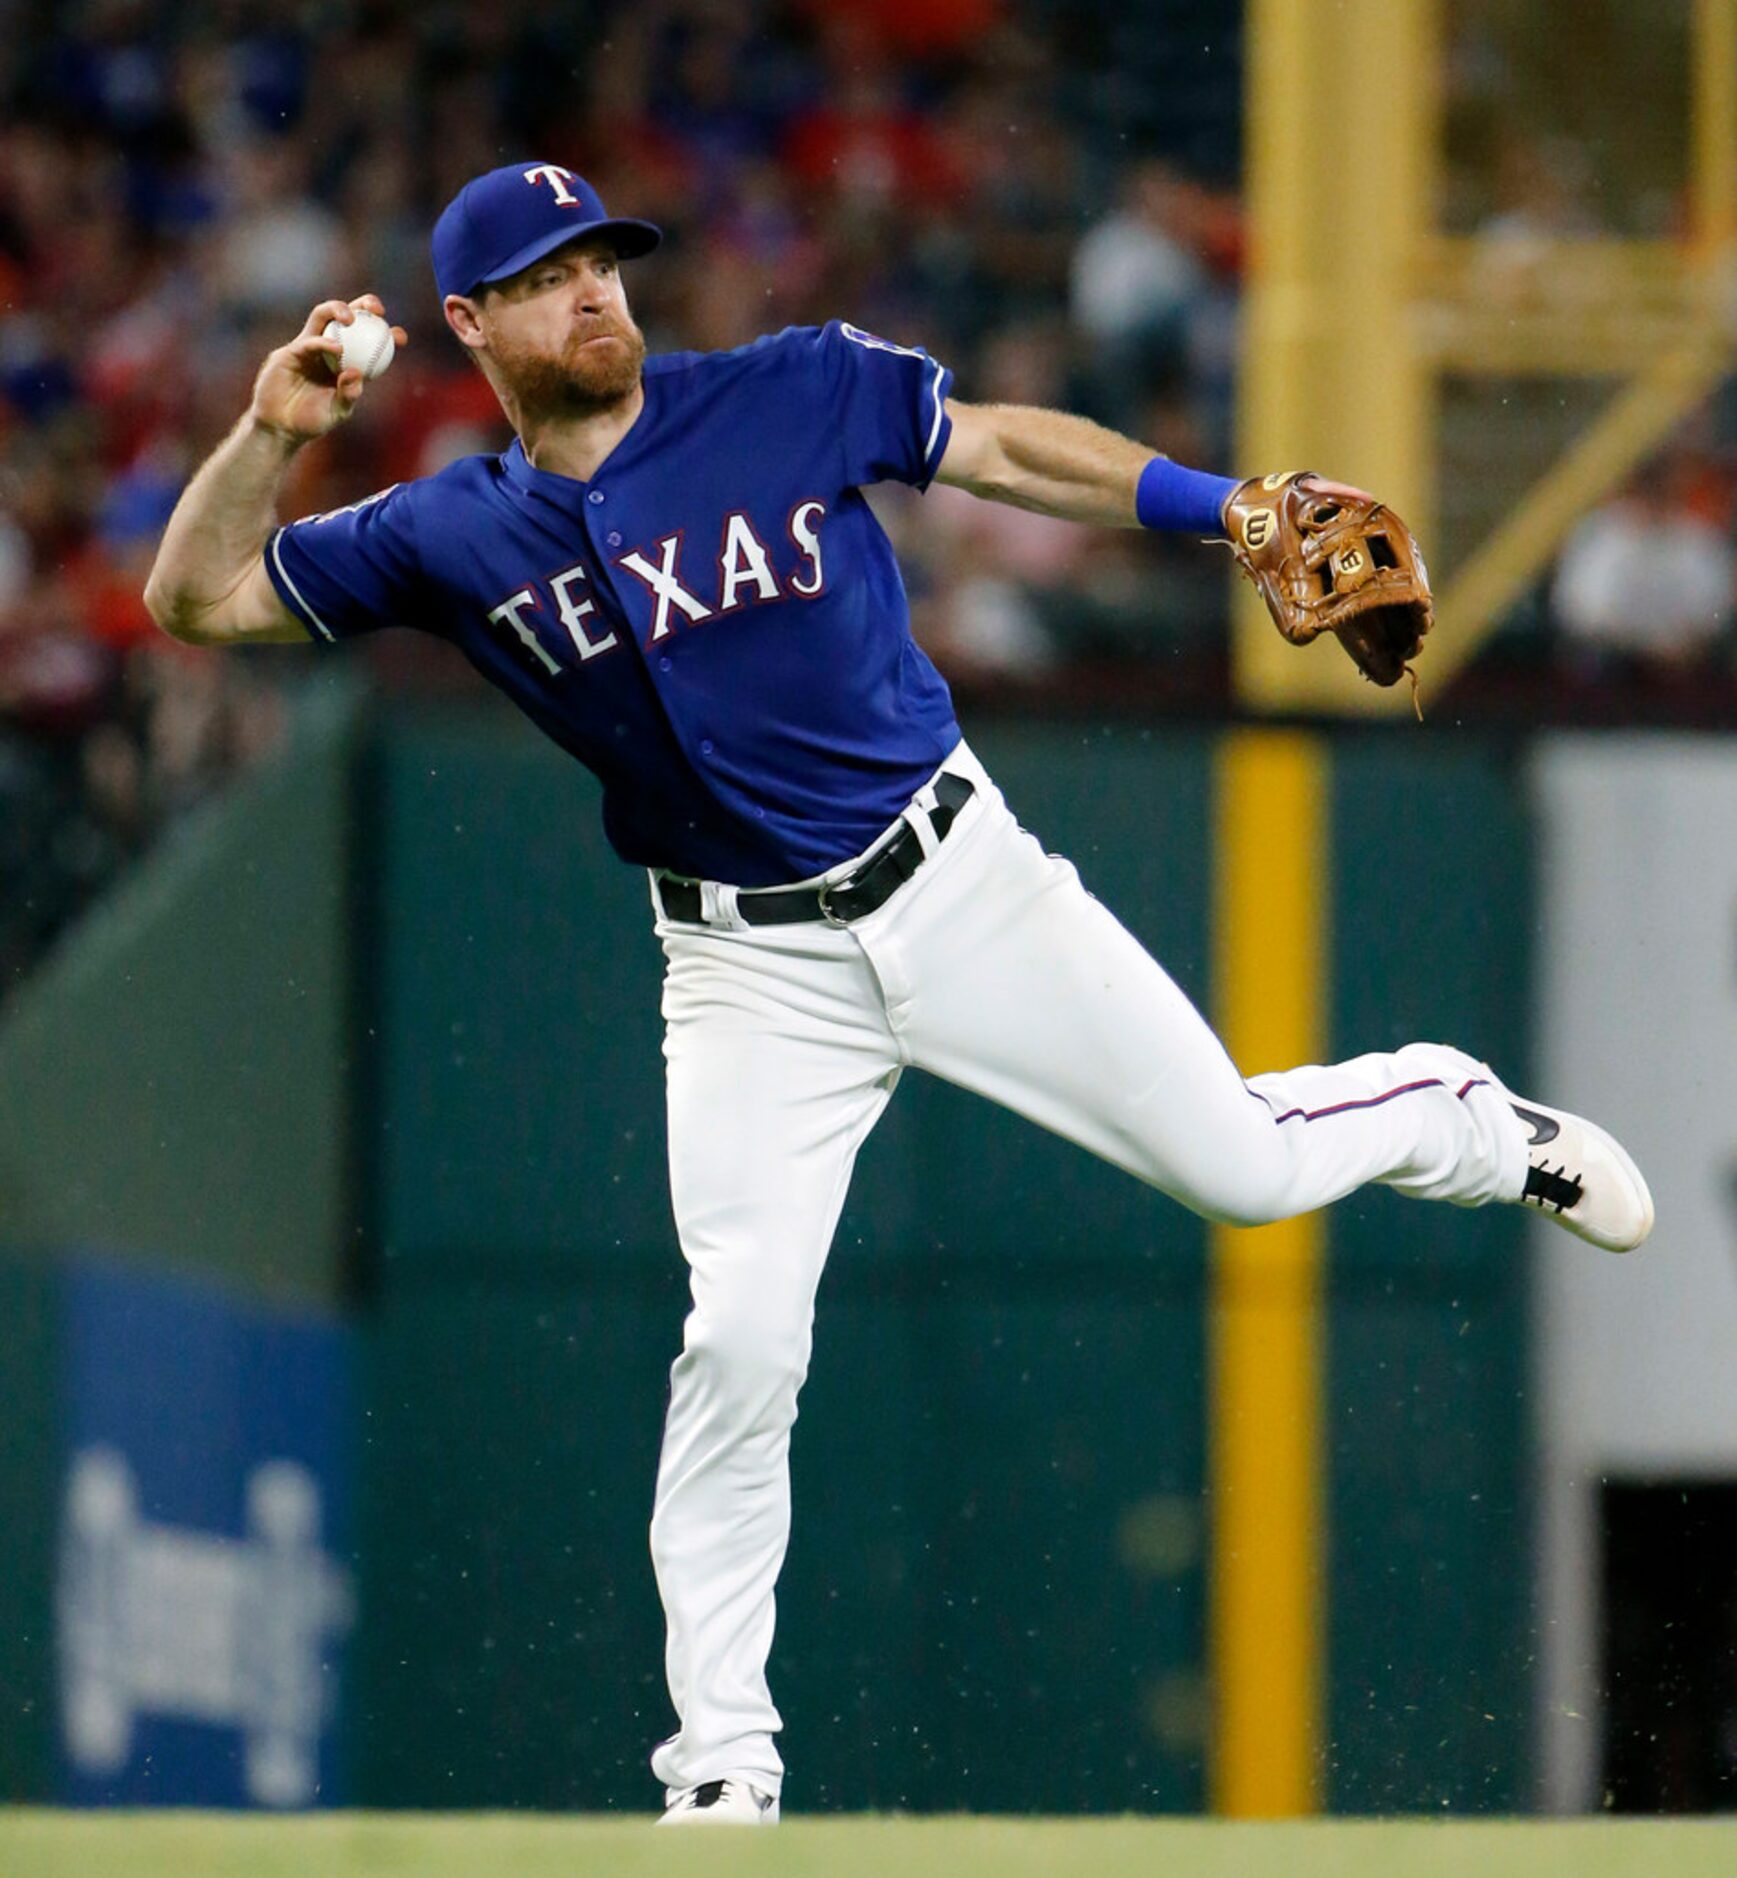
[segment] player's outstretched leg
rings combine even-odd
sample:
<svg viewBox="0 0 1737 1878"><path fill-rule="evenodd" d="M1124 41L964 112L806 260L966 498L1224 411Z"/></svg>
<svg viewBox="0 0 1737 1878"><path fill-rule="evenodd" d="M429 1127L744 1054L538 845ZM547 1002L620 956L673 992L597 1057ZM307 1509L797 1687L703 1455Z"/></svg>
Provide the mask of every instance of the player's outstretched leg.
<svg viewBox="0 0 1737 1878"><path fill-rule="evenodd" d="M885 1105L898 1064L872 974L843 934L819 926L750 939L666 929L665 1009L671 1194L694 1299L672 1380L650 1539L668 1630L666 1668L679 1731L656 1750L652 1768L665 1787L669 1825L776 1822L783 1769L773 1738L781 1725L765 1679L774 1621L774 1589L791 1528L788 1445L809 1357L815 1292L858 1150Z"/></svg>
<svg viewBox="0 0 1737 1878"><path fill-rule="evenodd" d="M1361 1151L1410 1154L1406 1170L1374 1177L1413 1197L1444 1198L1468 1205L1495 1198L1530 1205L1580 1238L1615 1253L1634 1249L1649 1235L1655 1215L1649 1190L1633 1160L1609 1133L1584 1117L1511 1095L1489 1066L1445 1045L1421 1044L1341 1065L1250 1078L1247 1087L1263 1097L1279 1126L1319 1127L1346 1119L1342 1102L1394 1108L1398 1130L1379 1148L1361 1144ZM1441 1111L1439 1092L1451 1089L1468 1112L1435 1136L1436 1145L1419 1156L1410 1141L1410 1124L1420 1123L1426 1141L1440 1114L1409 1116L1398 1108L1415 1094L1434 1097L1433 1109ZM1488 1128L1512 1138L1517 1122L1524 1158L1519 1192L1513 1192L1511 1147L1496 1146L1491 1164L1502 1170L1493 1190L1486 1192L1476 1169L1495 1138L1478 1127L1475 1104ZM1343 1077L1352 1070L1363 1070L1364 1094L1347 1096ZM1347 1140L1308 1146L1359 1151L1360 1144Z"/></svg>
<svg viewBox="0 0 1737 1878"><path fill-rule="evenodd" d="M954 837L954 855L857 930L893 995L894 1032L917 1064L1006 1105L1149 1181L1209 1218L1252 1225L1323 1207L1369 1182L1463 1205L1531 1201L1597 1244L1636 1244L1651 1222L1651 1205L1632 1163L1602 1130L1560 1111L1547 1111L1557 1135L1535 1145L1525 1112L1484 1064L1447 1045L1426 1044L1244 1079L1193 1005L1147 952L1081 884L1069 863L1042 852L987 786Z"/></svg>

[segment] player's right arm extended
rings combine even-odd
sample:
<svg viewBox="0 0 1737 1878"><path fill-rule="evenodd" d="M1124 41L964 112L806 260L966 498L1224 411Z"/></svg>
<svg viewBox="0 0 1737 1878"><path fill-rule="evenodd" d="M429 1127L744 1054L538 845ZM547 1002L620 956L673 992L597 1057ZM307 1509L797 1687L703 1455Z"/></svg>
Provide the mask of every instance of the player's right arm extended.
<svg viewBox="0 0 1737 1878"><path fill-rule="evenodd" d="M1067 520L1216 537L1224 533L1224 506L1241 485L1238 479L1187 468L1085 418L1062 412L1008 405L967 405L950 398L946 408L952 427L935 479L980 496ZM1313 476L1310 488L1364 503L1375 500L1358 487Z"/></svg>
<svg viewBox="0 0 1737 1878"><path fill-rule="evenodd" d="M316 305L297 338L268 355L257 378L249 410L198 471L171 515L145 589L145 605L160 628L192 645L305 642L309 631L281 601L266 572L261 552L277 520L277 501L284 474L296 451L348 418L363 390L363 375L352 368L334 378L327 360L342 353L339 341L322 338L323 328L334 319L347 324L358 307L385 313L378 299L368 294L352 302L332 300ZM406 343L402 329L393 329L398 345Z"/></svg>

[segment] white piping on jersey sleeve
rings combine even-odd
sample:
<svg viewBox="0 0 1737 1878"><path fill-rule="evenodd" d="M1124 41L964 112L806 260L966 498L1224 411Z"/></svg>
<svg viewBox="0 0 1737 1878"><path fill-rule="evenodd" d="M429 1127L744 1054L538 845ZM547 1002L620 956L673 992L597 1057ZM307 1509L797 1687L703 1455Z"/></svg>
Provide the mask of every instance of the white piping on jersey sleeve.
<svg viewBox="0 0 1737 1878"><path fill-rule="evenodd" d="M929 388L935 407L933 422L924 448L923 459L925 467L929 465L943 421L944 403L941 394L941 383L945 369L939 361L931 359L927 362L934 367L934 375Z"/></svg>
<svg viewBox="0 0 1737 1878"><path fill-rule="evenodd" d="M279 549L279 543L285 531L283 526L274 532L269 544L273 562L284 584L305 618L328 642L336 643L336 636L307 601L285 568Z"/></svg>

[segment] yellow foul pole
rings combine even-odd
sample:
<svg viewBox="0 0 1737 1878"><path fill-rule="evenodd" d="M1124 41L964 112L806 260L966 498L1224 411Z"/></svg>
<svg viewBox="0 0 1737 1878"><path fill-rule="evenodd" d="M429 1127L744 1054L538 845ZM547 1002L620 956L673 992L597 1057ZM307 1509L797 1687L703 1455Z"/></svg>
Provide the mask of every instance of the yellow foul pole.
<svg viewBox="0 0 1737 1878"><path fill-rule="evenodd" d="M1246 19L1245 169L1251 252L1239 375L1238 466L1247 473L1309 467L1380 490L1428 542L1433 508L1430 456L1432 379L1412 309L1435 193L1439 0L1249 0ZM1210 1642L1216 1707L1211 1786L1215 1809L1238 1816L1289 1816L1319 1809L1324 1666L1325 1469L1321 1453L1323 1221L1317 1216L1250 1231L1216 1228L1213 1237L1211 1440L1214 1520ZM1326 903L1331 865L1325 748L1314 737L1249 731L1227 741L1218 776L1215 1014L1233 1055L1246 1072L1320 1060L1326 1055ZM1280 640L1251 592L1239 584L1233 661L1239 702L1259 712L1373 713L1407 706L1361 681L1334 646L1295 650Z"/></svg>
<svg viewBox="0 0 1737 1878"><path fill-rule="evenodd" d="M1319 1213L1254 1229L1215 1226L1212 1238L1210 1465L1212 1485L1211 1654L1216 1708L1210 1791L1215 1811L1241 1817L1291 1816L1317 1810L1323 1635L1324 1468L1320 1455L1323 1223ZM1325 1039L1327 760L1321 739L1297 732L1235 732L1221 745L1217 781L1217 883L1214 954L1215 1014L1228 1047L1246 1073L1323 1060Z"/></svg>

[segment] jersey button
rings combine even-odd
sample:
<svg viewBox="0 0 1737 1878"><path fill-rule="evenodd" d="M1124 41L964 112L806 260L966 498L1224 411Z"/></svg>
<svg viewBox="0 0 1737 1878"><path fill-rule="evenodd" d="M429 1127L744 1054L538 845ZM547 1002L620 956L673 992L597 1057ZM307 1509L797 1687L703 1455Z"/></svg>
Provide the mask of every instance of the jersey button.
<svg viewBox="0 0 1737 1878"><path fill-rule="evenodd" d="M659 666L660 670L666 673L673 669L671 660L667 657L661 657L659 660Z"/></svg>
<svg viewBox="0 0 1737 1878"><path fill-rule="evenodd" d="M619 547L622 543L623 537L619 531L610 531L606 537L607 544L611 547Z"/></svg>
<svg viewBox="0 0 1737 1878"><path fill-rule="evenodd" d="M605 493L599 489L592 489L588 495L588 501L594 505L601 505L605 500Z"/></svg>
<svg viewBox="0 0 1737 1878"><path fill-rule="evenodd" d="M714 746L712 740L706 739L701 741L700 748L702 754L709 755L713 753Z"/></svg>

